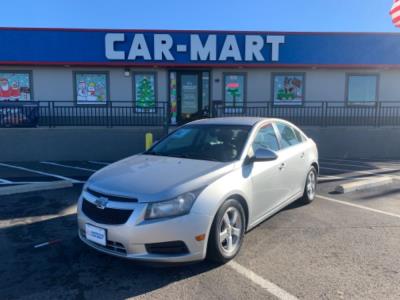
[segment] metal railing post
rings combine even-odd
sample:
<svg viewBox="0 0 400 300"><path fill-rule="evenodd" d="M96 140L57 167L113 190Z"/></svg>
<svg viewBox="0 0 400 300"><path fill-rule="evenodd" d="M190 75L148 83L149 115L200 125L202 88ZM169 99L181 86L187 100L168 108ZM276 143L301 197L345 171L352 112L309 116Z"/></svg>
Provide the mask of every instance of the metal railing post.
<svg viewBox="0 0 400 300"><path fill-rule="evenodd" d="M52 101L47 102L49 103L49 127L52 128L50 127L55 127L54 122L53 124L55 116L54 115L54 102Z"/></svg>
<svg viewBox="0 0 400 300"><path fill-rule="evenodd" d="M328 121L327 123L328 119L327 121L328 114L327 112L328 108L328 105L326 101L323 101L322 104L322 115L321 126L323 127L327 127Z"/></svg>
<svg viewBox="0 0 400 300"><path fill-rule="evenodd" d="M163 127L164 135L167 135L169 131L169 125L171 117L171 108L169 104L169 102L165 102L164 104L163 102L164 110L164 116Z"/></svg>
<svg viewBox="0 0 400 300"><path fill-rule="evenodd" d="M381 119L381 115L380 117L381 111L381 102L377 101L379 102L376 102L375 109L375 118L374 123L375 127L378 127L382 125L380 123Z"/></svg>

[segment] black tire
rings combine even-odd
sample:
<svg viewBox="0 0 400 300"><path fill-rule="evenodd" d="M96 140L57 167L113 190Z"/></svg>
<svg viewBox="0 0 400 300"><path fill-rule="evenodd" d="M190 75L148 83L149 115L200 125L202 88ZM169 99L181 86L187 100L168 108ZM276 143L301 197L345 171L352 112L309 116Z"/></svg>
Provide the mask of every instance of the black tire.
<svg viewBox="0 0 400 300"><path fill-rule="evenodd" d="M228 199L222 204L214 218L209 237L207 251L207 259L219 263L225 263L234 258L240 250L243 240L243 238L246 226L246 222L244 210L241 204L238 200L234 199ZM234 215L235 211L238 213L238 219L240 216L240 220L241 230L235 248L232 252L227 252L223 245L223 242L220 241L220 234L222 229L225 225L225 220L223 220L226 213ZM237 237L233 233L232 228L235 227L236 231L239 226L238 223L235 224L229 229L231 233L231 245L233 237ZM228 240L222 240L226 242L226 246L228 249Z"/></svg>
<svg viewBox="0 0 400 300"><path fill-rule="evenodd" d="M316 194L316 190L318 181L318 177L317 172L314 166L312 166L307 174L306 181L304 189L303 197L302 195L301 200L304 204L309 204L313 202L315 200ZM313 193L310 193L308 190L310 182L310 173L313 177L315 181L314 184L314 189Z"/></svg>

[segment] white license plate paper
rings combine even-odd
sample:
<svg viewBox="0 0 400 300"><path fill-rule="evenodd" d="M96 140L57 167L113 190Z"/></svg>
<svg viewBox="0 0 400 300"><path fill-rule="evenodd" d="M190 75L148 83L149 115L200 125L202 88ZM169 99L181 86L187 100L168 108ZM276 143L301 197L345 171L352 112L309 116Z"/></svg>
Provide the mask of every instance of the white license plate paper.
<svg viewBox="0 0 400 300"><path fill-rule="evenodd" d="M86 238L91 241L98 244L105 246L106 246L106 230L102 228L97 227L89 224L86 224Z"/></svg>

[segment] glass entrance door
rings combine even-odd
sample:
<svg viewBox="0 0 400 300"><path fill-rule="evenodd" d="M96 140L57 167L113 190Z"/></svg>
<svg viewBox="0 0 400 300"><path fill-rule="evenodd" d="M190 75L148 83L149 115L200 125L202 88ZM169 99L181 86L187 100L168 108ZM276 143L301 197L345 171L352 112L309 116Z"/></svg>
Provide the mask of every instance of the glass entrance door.
<svg viewBox="0 0 400 300"><path fill-rule="evenodd" d="M199 114L201 106L200 88L199 79L199 73L181 73L179 77L179 104L179 121L182 123L188 122L196 118Z"/></svg>

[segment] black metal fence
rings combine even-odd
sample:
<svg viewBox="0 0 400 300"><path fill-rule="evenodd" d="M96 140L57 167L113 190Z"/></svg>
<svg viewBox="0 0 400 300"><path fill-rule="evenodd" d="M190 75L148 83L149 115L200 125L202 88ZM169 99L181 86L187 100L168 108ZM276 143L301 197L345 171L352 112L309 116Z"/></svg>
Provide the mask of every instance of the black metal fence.
<svg viewBox="0 0 400 300"><path fill-rule="evenodd" d="M216 103L213 105L212 114L215 117L240 116L272 117L285 119L298 125L307 126L400 126L400 101L382 102L372 102L355 105L349 105L345 102L321 101L307 101L302 106L285 105L276 106L271 102L246 102L244 106L238 106L234 107L226 105L222 103Z"/></svg>
<svg viewBox="0 0 400 300"><path fill-rule="evenodd" d="M166 126L170 119L170 110L168 102L158 102L152 107L143 107L137 103L130 101L113 101L103 105L78 105L71 101L31 101L29 102L0 102L0 127L69 126ZM242 106L232 107L220 102L213 102L211 109L211 117L244 116L273 117L286 119L298 125L309 126L400 126L400 101L367 103L350 106L344 102L320 101L308 101L300 106L274 106L272 102L260 101L258 102L247 102Z"/></svg>
<svg viewBox="0 0 400 300"><path fill-rule="evenodd" d="M99 104L95 105L77 105L73 102L69 101L32 101L30 102L0 102L0 127L22 127L45 126L51 127L60 126L105 126L109 127L118 126L164 126L167 120L168 112L168 102L157 102L153 107L144 107L137 103L130 101L113 101L103 105Z"/></svg>

